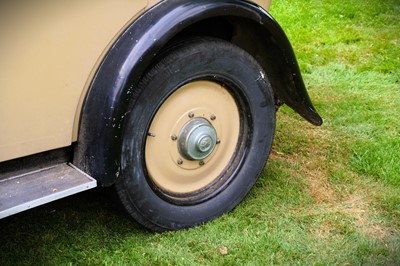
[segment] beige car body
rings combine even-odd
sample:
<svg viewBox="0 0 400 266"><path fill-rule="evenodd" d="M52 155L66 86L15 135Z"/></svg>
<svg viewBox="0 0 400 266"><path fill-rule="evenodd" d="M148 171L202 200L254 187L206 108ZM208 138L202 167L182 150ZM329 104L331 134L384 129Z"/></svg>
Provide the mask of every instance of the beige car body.
<svg viewBox="0 0 400 266"><path fill-rule="evenodd" d="M77 138L81 106L94 73L106 52L125 27L144 11L155 5L159 1L133 0L121 0L117 2L109 0L60 1L41 0L37 1L1 1L0 6L0 31L2 35L0 43L0 113L0 162L71 145ZM255 1L265 9L269 8L270 0Z"/></svg>

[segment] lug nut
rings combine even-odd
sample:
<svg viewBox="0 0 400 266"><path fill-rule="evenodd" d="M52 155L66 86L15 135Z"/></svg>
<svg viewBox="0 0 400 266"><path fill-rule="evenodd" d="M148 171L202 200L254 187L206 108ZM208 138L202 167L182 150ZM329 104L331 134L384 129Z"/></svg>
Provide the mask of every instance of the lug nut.
<svg viewBox="0 0 400 266"><path fill-rule="evenodd" d="M188 116L190 117L188 118L193 118L194 117L194 113L193 112L189 112Z"/></svg>
<svg viewBox="0 0 400 266"><path fill-rule="evenodd" d="M221 142L221 140L219 139L217 139L216 144L220 144Z"/></svg>
<svg viewBox="0 0 400 266"><path fill-rule="evenodd" d="M176 135L172 135L171 138L171 140L176 141L177 140L177 136Z"/></svg>
<svg viewBox="0 0 400 266"><path fill-rule="evenodd" d="M199 163L200 166L203 166L205 164L203 160L202 159Z"/></svg>
<svg viewBox="0 0 400 266"><path fill-rule="evenodd" d="M213 113L210 117L210 118L213 122L216 118L216 117Z"/></svg>
<svg viewBox="0 0 400 266"><path fill-rule="evenodd" d="M177 161L178 166L179 165L183 164L183 161L180 157Z"/></svg>

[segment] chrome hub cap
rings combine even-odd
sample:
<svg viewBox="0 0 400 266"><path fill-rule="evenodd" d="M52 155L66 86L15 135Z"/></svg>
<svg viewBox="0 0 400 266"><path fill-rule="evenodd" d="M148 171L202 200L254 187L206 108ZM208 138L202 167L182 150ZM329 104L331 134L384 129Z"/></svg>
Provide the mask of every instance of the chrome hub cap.
<svg viewBox="0 0 400 266"><path fill-rule="evenodd" d="M213 151L216 145L217 141L217 135L216 131L212 125L204 118L194 118L184 125L179 135L178 140L178 145L179 151L182 155L184 157L189 160L202 160L208 157Z"/></svg>

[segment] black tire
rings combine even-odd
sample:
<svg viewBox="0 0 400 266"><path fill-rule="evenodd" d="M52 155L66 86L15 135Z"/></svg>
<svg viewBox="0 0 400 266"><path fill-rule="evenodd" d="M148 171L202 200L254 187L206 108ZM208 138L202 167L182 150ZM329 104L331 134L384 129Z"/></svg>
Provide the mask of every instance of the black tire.
<svg viewBox="0 0 400 266"><path fill-rule="evenodd" d="M165 50L156 62L146 73L133 93L133 97L124 123L121 162L121 172L116 184L117 192L127 212L136 220L148 229L155 231L176 230L192 227L211 220L233 209L247 194L255 183L266 162L270 152L275 130L275 108L271 86L264 71L252 57L240 48L228 42L212 38L194 38L182 41ZM146 162L146 150L152 138L158 138L149 129L156 114L171 95L186 84L190 84L198 81L205 81L220 84L232 97L239 111L238 126L238 138L229 161L218 174L207 184L188 192L175 191L158 185L157 178L150 175L147 166L150 162ZM190 158L189 163L205 164L201 161ZM214 162L219 160L218 156L206 159ZM215 146L213 153L218 153L219 146ZM204 116L211 124L213 119ZM165 158L165 160L174 160L174 158ZM194 116L189 114L190 119Z"/></svg>

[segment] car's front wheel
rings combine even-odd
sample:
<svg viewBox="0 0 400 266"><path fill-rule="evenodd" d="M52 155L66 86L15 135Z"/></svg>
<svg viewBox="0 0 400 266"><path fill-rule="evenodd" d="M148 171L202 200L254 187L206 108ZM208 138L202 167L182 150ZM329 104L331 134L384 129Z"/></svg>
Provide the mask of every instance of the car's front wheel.
<svg viewBox="0 0 400 266"><path fill-rule="evenodd" d="M144 226L154 231L174 230L191 227L208 221L234 208L247 194L256 181L269 155L275 130L275 109L271 87L263 70L251 56L233 44L215 38L194 38L184 40L166 49L144 76L137 87L133 89L131 102L124 125L120 176L116 184L117 192L128 213Z"/></svg>

